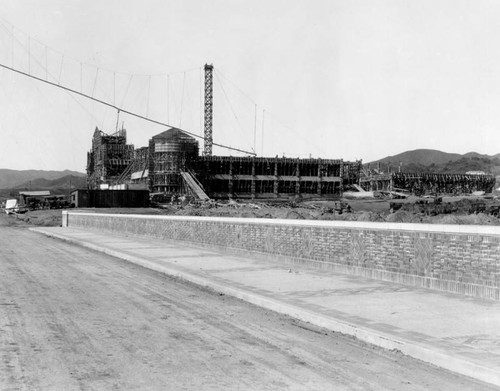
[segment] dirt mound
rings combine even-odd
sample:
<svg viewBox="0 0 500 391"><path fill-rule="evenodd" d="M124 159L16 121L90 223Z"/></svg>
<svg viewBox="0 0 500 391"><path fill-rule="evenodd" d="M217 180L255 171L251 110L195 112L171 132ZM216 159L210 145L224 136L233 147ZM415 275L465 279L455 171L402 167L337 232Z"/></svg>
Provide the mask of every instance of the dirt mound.
<svg viewBox="0 0 500 391"><path fill-rule="evenodd" d="M301 214L294 210L287 211L284 218L289 219L305 219L305 217Z"/></svg>
<svg viewBox="0 0 500 391"><path fill-rule="evenodd" d="M403 210L399 210L394 213L390 214L386 217L385 221L390 222L398 223L413 222L419 222L421 221L419 216L415 215L414 213Z"/></svg>
<svg viewBox="0 0 500 391"><path fill-rule="evenodd" d="M123 214L140 214L163 215L220 217L255 218L305 220L355 221L442 224L493 225L500 225L500 219L494 216L492 207L500 208L500 201L495 198L473 198L461 199L448 197L442 204L429 203L423 206L432 208L422 209L422 204L417 203L413 200L402 200L403 206L394 213L390 213L390 202L386 200L350 200L346 202L342 201L264 202L223 201L195 202L188 204L170 205L164 205L160 208L118 208L82 209L81 212ZM0 219L0 225L9 226L60 226L62 221L61 210L35 210L19 216L8 216L3 213Z"/></svg>
<svg viewBox="0 0 500 391"><path fill-rule="evenodd" d="M446 224L451 224L474 225L500 225L500 219L492 216L487 215L483 213L478 214L462 215L447 215L434 219L433 223Z"/></svg>
<svg viewBox="0 0 500 391"><path fill-rule="evenodd" d="M369 212L363 211L365 212L360 212L353 214L352 218L355 218L357 222L358 221L377 222L382 222L386 221L384 217L379 213L372 212L368 211Z"/></svg>

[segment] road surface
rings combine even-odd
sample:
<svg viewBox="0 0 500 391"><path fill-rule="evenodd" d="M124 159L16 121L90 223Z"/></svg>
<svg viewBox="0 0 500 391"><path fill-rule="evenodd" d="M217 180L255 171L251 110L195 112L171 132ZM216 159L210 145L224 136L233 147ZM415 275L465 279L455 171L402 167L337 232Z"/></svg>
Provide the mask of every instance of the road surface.
<svg viewBox="0 0 500 391"><path fill-rule="evenodd" d="M494 388L425 364L402 355L366 345L355 340L248 304L238 300L201 289L123 261L40 235L18 227L2 227L0 221L0 390L286 390L474 390Z"/></svg>

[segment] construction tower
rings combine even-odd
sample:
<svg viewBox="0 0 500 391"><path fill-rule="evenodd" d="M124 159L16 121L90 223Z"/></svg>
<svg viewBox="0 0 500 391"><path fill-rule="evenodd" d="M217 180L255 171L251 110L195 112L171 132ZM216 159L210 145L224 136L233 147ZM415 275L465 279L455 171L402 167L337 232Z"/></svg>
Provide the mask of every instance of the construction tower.
<svg viewBox="0 0 500 391"><path fill-rule="evenodd" d="M213 65L205 64L204 71L205 69L205 95L204 118L204 147L203 156L212 156L212 145L213 141L212 136L213 105Z"/></svg>

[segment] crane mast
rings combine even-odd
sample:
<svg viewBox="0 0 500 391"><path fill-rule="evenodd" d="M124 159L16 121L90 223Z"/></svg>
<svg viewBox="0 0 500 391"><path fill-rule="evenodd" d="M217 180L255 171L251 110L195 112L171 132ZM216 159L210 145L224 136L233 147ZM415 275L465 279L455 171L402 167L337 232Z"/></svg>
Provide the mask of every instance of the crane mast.
<svg viewBox="0 0 500 391"><path fill-rule="evenodd" d="M212 134L213 108L213 65L205 64L204 71L205 69L205 89L204 112L204 148L203 155L208 156L212 156L212 145L213 141Z"/></svg>

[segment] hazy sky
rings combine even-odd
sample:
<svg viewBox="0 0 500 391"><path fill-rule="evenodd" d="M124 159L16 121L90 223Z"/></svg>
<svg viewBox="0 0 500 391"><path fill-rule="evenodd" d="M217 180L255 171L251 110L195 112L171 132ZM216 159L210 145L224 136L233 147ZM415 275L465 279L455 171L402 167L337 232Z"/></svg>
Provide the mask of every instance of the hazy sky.
<svg viewBox="0 0 500 391"><path fill-rule="evenodd" d="M323 0L84 0L0 0L0 63L77 90L124 108L202 135L202 69L205 62L214 64L214 142L269 155L373 160L418 148L438 149L447 152L497 154L500 150L500 2L480 0ZM84 170L93 132L96 126L108 133L116 130L117 114L114 110L4 69L0 69L0 168L25 169ZM146 146L148 138L166 129L122 114L119 120L127 129L129 141L137 147ZM217 147L216 154L236 154Z"/></svg>

